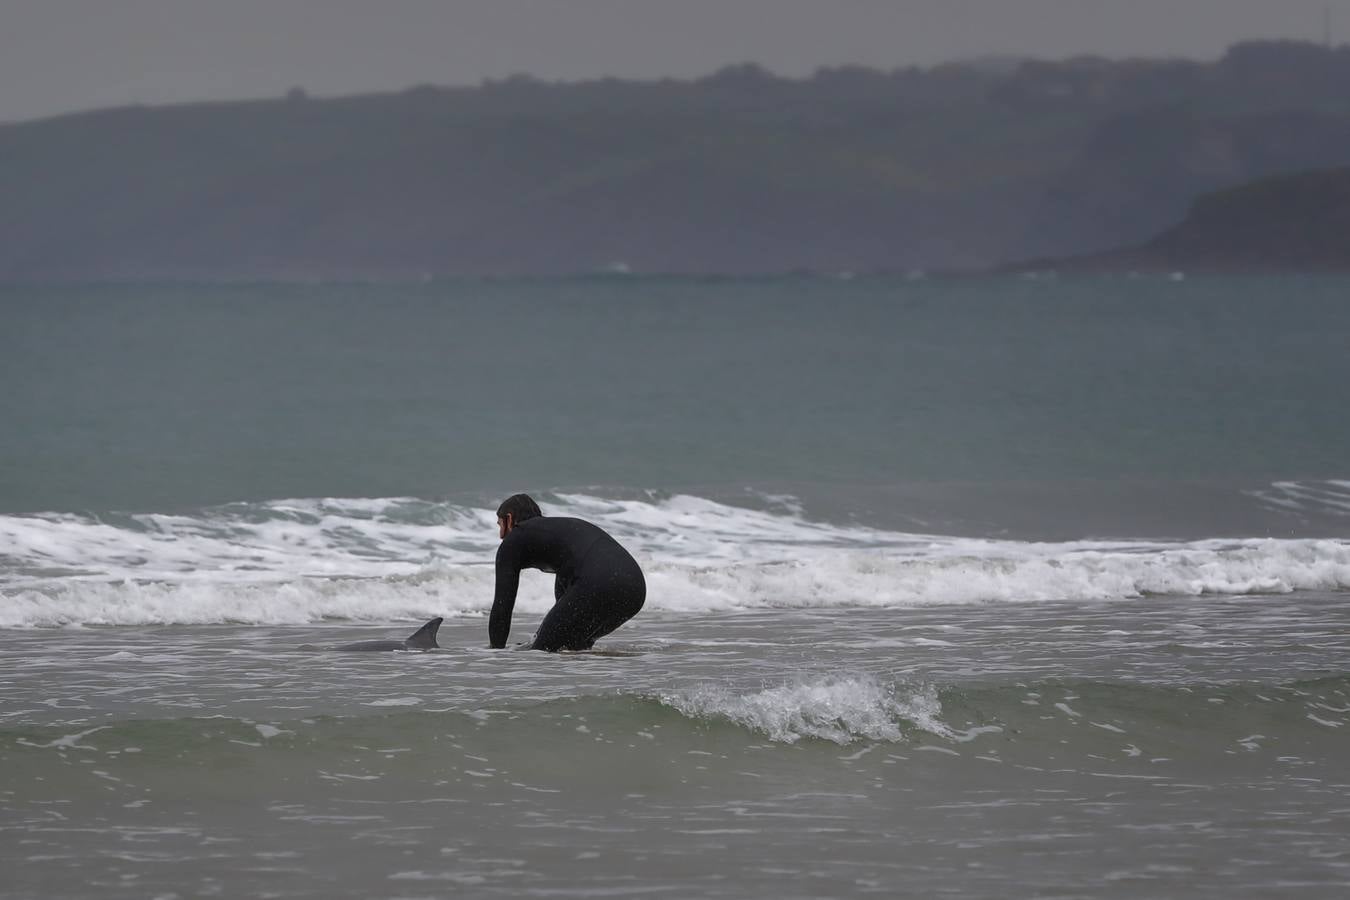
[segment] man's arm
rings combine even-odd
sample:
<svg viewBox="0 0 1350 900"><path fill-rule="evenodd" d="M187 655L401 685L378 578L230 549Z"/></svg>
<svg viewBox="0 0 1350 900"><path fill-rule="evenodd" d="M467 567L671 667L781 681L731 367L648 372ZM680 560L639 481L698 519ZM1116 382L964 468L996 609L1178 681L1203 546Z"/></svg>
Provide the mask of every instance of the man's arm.
<svg viewBox="0 0 1350 900"><path fill-rule="evenodd" d="M519 584L520 568L519 562L508 538L499 546L496 557L496 583L494 599L489 619L489 635L490 647L497 649L504 648L508 639L512 614Z"/></svg>

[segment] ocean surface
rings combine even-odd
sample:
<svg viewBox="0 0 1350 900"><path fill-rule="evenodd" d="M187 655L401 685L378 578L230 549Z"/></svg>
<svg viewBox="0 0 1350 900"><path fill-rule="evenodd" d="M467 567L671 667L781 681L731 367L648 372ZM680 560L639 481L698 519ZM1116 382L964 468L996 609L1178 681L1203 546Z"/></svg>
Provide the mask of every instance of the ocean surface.
<svg viewBox="0 0 1350 900"><path fill-rule="evenodd" d="M676 278L616 277L383 284L0 287L0 897L225 897L1346 897L1350 875L1350 278L1190 278ZM497 502L516 490L534 493L547 514L582 516L610 530L644 566L650 591L644 612L585 655L486 650ZM431 616L447 617L434 653L343 653L328 648L350 641L405 637ZM511 642L527 639L553 601L550 575L525 573Z"/></svg>

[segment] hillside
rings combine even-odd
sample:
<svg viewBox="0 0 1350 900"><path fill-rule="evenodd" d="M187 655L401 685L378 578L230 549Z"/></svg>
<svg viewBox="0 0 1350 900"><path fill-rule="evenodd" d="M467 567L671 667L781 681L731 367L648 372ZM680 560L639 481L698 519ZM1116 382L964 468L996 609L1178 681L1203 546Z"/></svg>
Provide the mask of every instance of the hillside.
<svg viewBox="0 0 1350 900"><path fill-rule="evenodd" d="M1350 167L1267 178L1198 198L1182 222L1140 246L1052 262L1035 263L1031 267L1067 270L1125 271L1350 271Z"/></svg>
<svg viewBox="0 0 1350 900"><path fill-rule="evenodd" d="M620 261L635 271L686 272L851 271L978 267L1018 258L1081 254L1142 240L1181 218L1194 196L1263 176L1350 163L1350 50L1278 43L1238 46L1217 63L1083 59L1009 66L949 65L923 70L826 69L807 79L780 79L754 66L735 66L695 81L546 83L523 76L470 88L419 87L395 94L315 100L298 91L278 100L103 111L0 126L0 281L89 279L404 278L467 274L532 274L591 271Z"/></svg>

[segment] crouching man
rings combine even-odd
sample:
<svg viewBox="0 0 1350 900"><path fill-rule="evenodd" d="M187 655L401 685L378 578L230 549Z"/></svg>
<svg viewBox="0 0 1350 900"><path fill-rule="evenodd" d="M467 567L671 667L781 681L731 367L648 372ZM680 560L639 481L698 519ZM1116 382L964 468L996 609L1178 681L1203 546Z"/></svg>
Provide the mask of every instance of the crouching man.
<svg viewBox="0 0 1350 900"><path fill-rule="evenodd" d="M522 569L531 568L555 574L555 604L544 619L535 636L532 648L547 651L590 649L597 639L615 630L643 607L646 589L644 576L636 561L615 539L598 527L581 519L543 516L536 502L526 494L516 494L503 502L496 513L501 541L496 557L496 588L489 620L490 647L505 648Z"/></svg>

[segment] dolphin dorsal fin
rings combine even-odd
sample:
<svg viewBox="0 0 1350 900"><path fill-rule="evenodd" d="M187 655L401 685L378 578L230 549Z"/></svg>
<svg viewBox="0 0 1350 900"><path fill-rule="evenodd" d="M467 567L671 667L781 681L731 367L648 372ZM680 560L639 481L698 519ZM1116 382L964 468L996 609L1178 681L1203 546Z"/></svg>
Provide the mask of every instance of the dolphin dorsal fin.
<svg viewBox="0 0 1350 900"><path fill-rule="evenodd" d="M406 647L410 649L435 649L439 646L436 640L437 631L444 620L440 616L430 620L404 641Z"/></svg>

